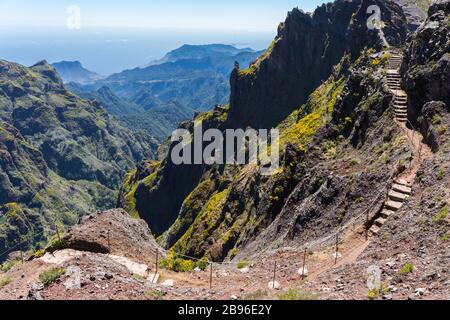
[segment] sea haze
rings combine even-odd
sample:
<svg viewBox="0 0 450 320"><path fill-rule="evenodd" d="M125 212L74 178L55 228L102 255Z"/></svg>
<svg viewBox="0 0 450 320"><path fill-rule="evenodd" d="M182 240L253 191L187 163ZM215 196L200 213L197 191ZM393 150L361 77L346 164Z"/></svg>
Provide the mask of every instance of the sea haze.
<svg viewBox="0 0 450 320"><path fill-rule="evenodd" d="M195 30L145 29L133 28L129 29L119 28L86 28L76 31L59 28L0 27L0 59L16 62L26 65L31 65L40 60L46 60L51 63L63 60L78 60L88 69L103 75L107 75L124 70L146 65L153 60L160 59L164 54L185 44L197 44L218 43L235 45L237 47L250 47L256 50L267 48L275 34L273 33L218 31L211 32Z"/></svg>

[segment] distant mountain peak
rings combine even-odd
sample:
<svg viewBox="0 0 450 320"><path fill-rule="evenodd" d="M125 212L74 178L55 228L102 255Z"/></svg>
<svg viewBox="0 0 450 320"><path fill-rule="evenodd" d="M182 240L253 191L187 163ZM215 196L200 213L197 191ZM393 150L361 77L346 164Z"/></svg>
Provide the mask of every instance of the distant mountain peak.
<svg viewBox="0 0 450 320"><path fill-rule="evenodd" d="M207 44L199 45L185 44L180 47L169 52L161 59L150 62L148 65L144 66L144 68L149 66L162 64L169 62L175 62L181 60L201 59L215 55L231 56L235 56L244 52L251 53L257 52L251 48L238 48L232 45L222 44Z"/></svg>
<svg viewBox="0 0 450 320"><path fill-rule="evenodd" d="M61 76L64 82L66 83L70 82L74 82L84 84L91 83L98 80L102 79L104 77L83 67L80 61L62 61L51 64L58 72Z"/></svg>

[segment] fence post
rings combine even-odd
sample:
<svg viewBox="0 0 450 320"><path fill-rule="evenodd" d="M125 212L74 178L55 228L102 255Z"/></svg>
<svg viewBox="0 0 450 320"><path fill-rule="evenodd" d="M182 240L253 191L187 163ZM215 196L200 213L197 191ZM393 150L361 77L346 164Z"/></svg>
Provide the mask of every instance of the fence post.
<svg viewBox="0 0 450 320"><path fill-rule="evenodd" d="M303 260L302 275L302 280L304 280L305 274L305 268L306 260L307 248L305 248L304 253Z"/></svg>
<svg viewBox="0 0 450 320"><path fill-rule="evenodd" d="M369 229L368 231L369 225L369 211L370 211L368 208L366 215L365 236L367 242L368 238L368 233Z"/></svg>
<svg viewBox="0 0 450 320"><path fill-rule="evenodd" d="M337 263L338 257L339 241L339 229L336 235L336 243L335 258L335 266Z"/></svg>
<svg viewBox="0 0 450 320"><path fill-rule="evenodd" d="M59 229L56 223L55 222L55 227L57 235L58 240L60 243L61 239L60 236Z"/></svg>
<svg viewBox="0 0 450 320"><path fill-rule="evenodd" d="M153 284L158 273L158 256L159 252L157 248L155 258L155 274L153 276L152 282Z"/></svg>
<svg viewBox="0 0 450 320"><path fill-rule="evenodd" d="M24 263L24 258L23 251L20 251L21 259L23 265Z"/></svg>
<svg viewBox="0 0 450 320"><path fill-rule="evenodd" d="M277 263L275 260L274 265L273 275L273 279L272 286L273 284L273 289L275 289L276 272L276 270Z"/></svg>
<svg viewBox="0 0 450 320"><path fill-rule="evenodd" d="M210 290L212 289L212 285L213 271L213 265L211 261L210 266Z"/></svg>
<svg viewBox="0 0 450 320"><path fill-rule="evenodd" d="M108 248L108 249L111 254L111 250L110 235L110 230L108 230L107 234Z"/></svg>

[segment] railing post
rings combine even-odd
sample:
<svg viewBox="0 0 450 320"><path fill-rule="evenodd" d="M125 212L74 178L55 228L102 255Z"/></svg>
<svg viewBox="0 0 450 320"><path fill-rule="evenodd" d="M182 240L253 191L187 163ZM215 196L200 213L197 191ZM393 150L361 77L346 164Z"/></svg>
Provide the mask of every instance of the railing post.
<svg viewBox="0 0 450 320"><path fill-rule="evenodd" d="M305 248L304 253L303 260L302 275L302 280L304 280L305 274L305 268L306 260L307 248Z"/></svg>
<svg viewBox="0 0 450 320"><path fill-rule="evenodd" d="M212 285L213 273L213 264L211 261L210 266L210 290L212 289Z"/></svg>
<svg viewBox="0 0 450 320"><path fill-rule="evenodd" d="M337 263L338 258L339 242L339 228L338 231L336 235L336 243L335 258L335 266Z"/></svg>
<svg viewBox="0 0 450 320"><path fill-rule="evenodd" d="M275 260L274 265L273 276L273 280L272 285L273 289L275 289L276 273L276 269L277 263Z"/></svg>

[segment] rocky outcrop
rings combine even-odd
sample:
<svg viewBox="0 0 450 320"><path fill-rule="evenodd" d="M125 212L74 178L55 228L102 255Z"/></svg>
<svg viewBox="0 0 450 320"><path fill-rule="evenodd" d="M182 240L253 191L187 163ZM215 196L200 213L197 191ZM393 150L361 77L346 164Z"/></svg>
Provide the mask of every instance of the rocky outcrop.
<svg viewBox="0 0 450 320"><path fill-rule="evenodd" d="M158 246L146 223L142 220L132 218L128 213L121 209L114 209L103 212L99 212L88 215L82 218L78 224L72 227L64 239L67 248L79 251L84 251L96 253L107 253L132 259L143 262L154 262L154 260Z"/></svg>
<svg viewBox="0 0 450 320"><path fill-rule="evenodd" d="M235 69L231 76L230 114L227 125L233 127L269 128L276 125L294 110L306 102L308 96L320 83L326 80L345 54L349 54L351 60L356 59L363 48L370 47L380 49L382 45L378 30L368 30L367 23L370 16L367 12L370 5L378 5L381 10L381 18L385 25L383 29L386 39L391 46L399 46L403 44L406 37L405 19L402 9L397 5L389 1L368 1L364 0L350 1L339 0L321 6L311 15L295 9L289 13L286 21L279 26L277 36L267 52L251 65L249 69L241 70Z"/></svg>
<svg viewBox="0 0 450 320"><path fill-rule="evenodd" d="M434 1L429 10L429 16L425 22L411 37L405 51L405 58L401 70L403 78L402 84L409 97L408 113L410 121L422 130L422 132L430 144L436 149L435 143L438 127L443 124L439 120L440 116L437 110L450 110L450 20L450 1L446 0ZM436 108L435 112L430 114L433 105L436 106L441 105L441 108ZM428 130L434 126L435 130Z"/></svg>
<svg viewBox="0 0 450 320"><path fill-rule="evenodd" d="M427 17L427 12L428 6L432 0L393 0L401 6L404 12L408 22L408 27L409 31L413 32L424 22Z"/></svg>

